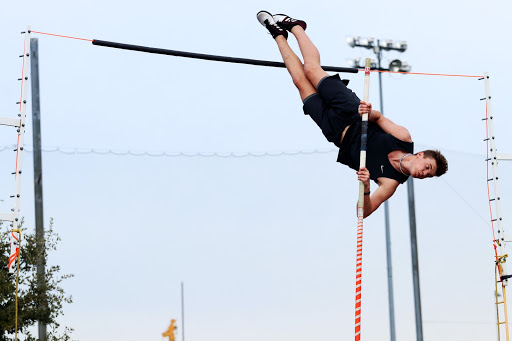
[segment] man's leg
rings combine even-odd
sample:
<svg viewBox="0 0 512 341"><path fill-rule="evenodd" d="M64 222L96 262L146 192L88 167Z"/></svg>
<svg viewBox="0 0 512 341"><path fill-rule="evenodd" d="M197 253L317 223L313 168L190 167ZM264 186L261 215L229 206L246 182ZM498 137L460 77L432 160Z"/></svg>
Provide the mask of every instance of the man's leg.
<svg viewBox="0 0 512 341"><path fill-rule="evenodd" d="M276 24L280 27L292 33L296 38L299 44L300 49L304 59L304 68L305 74L313 86L317 89L319 81L329 75L321 68L319 51L311 41L304 31L307 27L306 22L292 18L284 14L277 14L272 16Z"/></svg>
<svg viewBox="0 0 512 341"><path fill-rule="evenodd" d="M276 41L286 67L292 78L294 84L299 91L300 96L302 100L317 92L315 88L305 75L304 68L301 61L288 45L287 40L288 34L286 30L278 26L274 20L273 15L265 11L260 11L257 15L257 19L262 25L266 27L269 32Z"/></svg>
<svg viewBox="0 0 512 341"><path fill-rule="evenodd" d="M315 88L306 76L302 63L295 53L293 51L288 44L287 40L282 36L277 36L275 39L284 62L286 67L292 78L294 84L299 91L300 96L302 100L313 94L317 92Z"/></svg>
<svg viewBox="0 0 512 341"><path fill-rule="evenodd" d="M277 43L286 67L292 77L294 83L299 90L304 105L303 109L305 114L310 116L320 128L326 139L339 147L343 130L354 121L351 110L345 110L347 96L351 99L352 95L357 99L354 112L357 116L357 108L359 101L355 95L343 84L339 77L327 79L321 89L321 95L317 90L319 83L324 78L329 76L322 68L320 62L320 54L305 32L307 26L306 22L292 18L284 14L273 15L265 11L260 11L257 15L259 22L266 27ZM288 32L292 32L297 40L304 59L304 65L289 46L287 40ZM345 117L347 111L350 117Z"/></svg>
<svg viewBox="0 0 512 341"><path fill-rule="evenodd" d="M300 25L296 25L292 27L291 32L296 38L298 42L302 55L304 59L304 71L306 76L312 84L316 87L318 86L318 83L325 77L330 75L322 69L320 62L320 55L318 50L307 35L304 30Z"/></svg>

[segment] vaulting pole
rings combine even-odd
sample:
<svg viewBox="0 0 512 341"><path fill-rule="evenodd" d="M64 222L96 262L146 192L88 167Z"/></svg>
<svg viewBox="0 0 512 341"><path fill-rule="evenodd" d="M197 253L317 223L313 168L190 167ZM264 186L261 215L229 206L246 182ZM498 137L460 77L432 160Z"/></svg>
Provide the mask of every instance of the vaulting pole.
<svg viewBox="0 0 512 341"><path fill-rule="evenodd" d="M363 225L364 207L364 183L360 180L359 187L358 209L357 213L358 217L357 240L356 272L356 291L355 314L355 341L360 341L361 337L361 304L362 298L361 294L362 274ZM368 115L366 112L362 117L361 145L360 160L360 168L366 167L366 153L367 137ZM364 90L364 101L368 103L369 99L370 63L370 59L366 57Z"/></svg>

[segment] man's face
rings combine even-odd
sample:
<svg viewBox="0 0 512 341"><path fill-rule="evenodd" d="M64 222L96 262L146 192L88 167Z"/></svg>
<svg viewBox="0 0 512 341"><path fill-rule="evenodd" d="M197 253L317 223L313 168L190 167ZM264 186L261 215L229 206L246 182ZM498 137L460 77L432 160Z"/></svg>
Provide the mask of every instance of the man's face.
<svg viewBox="0 0 512 341"><path fill-rule="evenodd" d="M435 160L431 158L425 158L423 152L419 152L416 156L415 154L416 159L413 162L411 168L409 170L412 177L419 179L429 178L435 176L435 174L437 169L437 165Z"/></svg>

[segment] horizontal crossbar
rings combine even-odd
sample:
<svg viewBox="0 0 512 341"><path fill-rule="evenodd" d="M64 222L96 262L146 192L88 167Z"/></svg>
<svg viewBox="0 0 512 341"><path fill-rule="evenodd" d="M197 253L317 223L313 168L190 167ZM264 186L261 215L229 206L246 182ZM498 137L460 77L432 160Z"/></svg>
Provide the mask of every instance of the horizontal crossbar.
<svg viewBox="0 0 512 341"><path fill-rule="evenodd" d="M187 52L157 48L112 42L100 40L93 40L92 43L94 45L115 48L143 52L175 56L189 58L208 60L214 61L236 63L253 65L285 68L285 63L279 62L240 58L203 54ZM326 66L321 67L326 71L350 73L358 73L359 69L355 68L340 67Z"/></svg>
<svg viewBox="0 0 512 341"><path fill-rule="evenodd" d="M496 154L497 159L500 160L512 160L512 154Z"/></svg>
<svg viewBox="0 0 512 341"><path fill-rule="evenodd" d="M21 121L19 118L17 119L12 118L0 117L0 125L5 125L9 126L20 127L20 123Z"/></svg>
<svg viewBox="0 0 512 341"><path fill-rule="evenodd" d="M11 221L11 223L14 219L14 214L12 213L0 213L0 221Z"/></svg>

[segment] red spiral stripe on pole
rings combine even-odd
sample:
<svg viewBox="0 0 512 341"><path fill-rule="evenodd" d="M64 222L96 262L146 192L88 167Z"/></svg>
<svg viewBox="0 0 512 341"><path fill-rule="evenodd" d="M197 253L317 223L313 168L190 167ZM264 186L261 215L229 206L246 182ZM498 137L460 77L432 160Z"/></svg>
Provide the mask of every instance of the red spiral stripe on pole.
<svg viewBox="0 0 512 341"><path fill-rule="evenodd" d="M20 252L19 247L19 239L15 233L11 231L11 234L12 238L16 240L17 245L15 253L11 255L10 256L8 260L8 268L10 269L12 265L13 262L15 262Z"/></svg>
<svg viewBox="0 0 512 341"><path fill-rule="evenodd" d="M362 285L362 256L363 234L363 214L362 209L358 209L358 218L357 241L357 245L356 268L356 279L355 312L355 341L359 341L361 338L361 307L362 295L361 291Z"/></svg>

